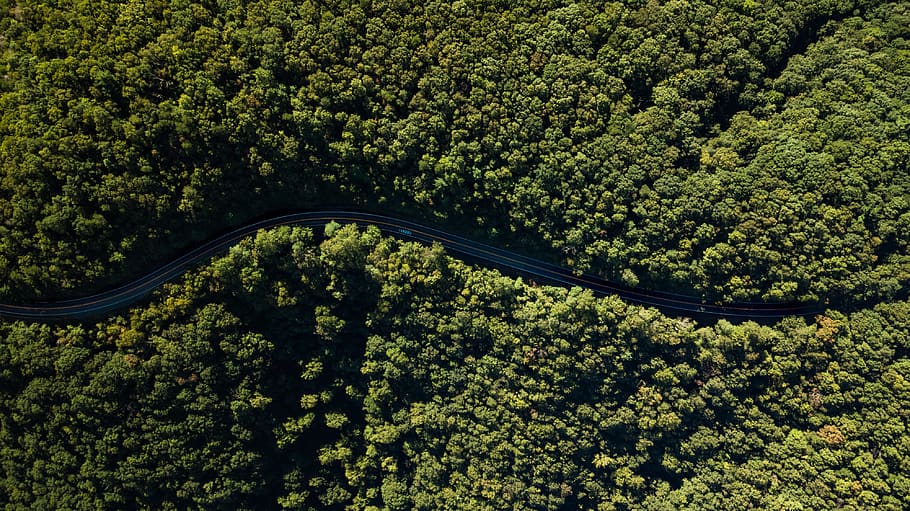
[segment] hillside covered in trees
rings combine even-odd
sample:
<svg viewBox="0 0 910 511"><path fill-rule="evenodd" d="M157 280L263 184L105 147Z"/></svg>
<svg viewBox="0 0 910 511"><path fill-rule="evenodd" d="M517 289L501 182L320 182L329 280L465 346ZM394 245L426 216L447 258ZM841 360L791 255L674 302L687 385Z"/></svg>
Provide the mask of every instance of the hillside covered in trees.
<svg viewBox="0 0 910 511"><path fill-rule="evenodd" d="M0 163L3 167L0 194L0 297L70 296L114 282L167 259L180 247L212 234L212 226L237 224L272 207L316 208L329 202L420 216L616 279L718 299L823 300L870 303L892 298L908 275L910 127L907 43L910 19L907 2L651 2L636 4L577 2L289 2L106 1L45 3L5 0L0 6Z"/></svg>
<svg viewBox="0 0 910 511"><path fill-rule="evenodd" d="M149 302L96 322L51 325L0 321L0 507L7 509L296 509L901 510L910 499L910 171L910 2L870 1L398 1L0 0L0 302L18 303L88 295L156 267L204 239L270 211L344 206L397 214L630 285L697 296L707 300L813 301L829 308L816 318L788 318L776 324L697 322L574 289L551 288L453 260L438 247L401 242L355 226L322 230L283 228L263 232L155 294Z"/></svg>
<svg viewBox="0 0 910 511"><path fill-rule="evenodd" d="M150 304L93 325L2 324L0 350L0 495L8 509L569 509L732 510L857 509L902 510L910 497L908 402L910 398L910 302L897 302L846 315L834 312L808 323L794 318L771 328L750 323L704 326L574 289L542 288L456 262L436 248L381 237L377 231L346 226L318 245L309 230L285 228L264 232L158 294Z"/></svg>

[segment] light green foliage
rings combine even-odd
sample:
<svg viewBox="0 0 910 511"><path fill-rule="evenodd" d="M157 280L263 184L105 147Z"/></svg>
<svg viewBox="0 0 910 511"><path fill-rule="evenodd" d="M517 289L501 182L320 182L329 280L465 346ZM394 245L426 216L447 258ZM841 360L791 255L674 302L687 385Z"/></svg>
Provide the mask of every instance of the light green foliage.
<svg viewBox="0 0 910 511"><path fill-rule="evenodd" d="M577 289L539 287L452 260L435 247L404 243L346 225L316 245L309 230L284 228L264 232L157 295L149 305L92 326L0 325L1 488L9 509L91 508L374 509L825 509L839 506L899 510L908 497L906 402L910 397L908 303L897 302L845 315L832 310L810 321L792 318L773 326L721 321L708 327ZM250 292L241 275L259 273L261 283ZM290 304L278 305L274 293L279 281Z"/></svg>

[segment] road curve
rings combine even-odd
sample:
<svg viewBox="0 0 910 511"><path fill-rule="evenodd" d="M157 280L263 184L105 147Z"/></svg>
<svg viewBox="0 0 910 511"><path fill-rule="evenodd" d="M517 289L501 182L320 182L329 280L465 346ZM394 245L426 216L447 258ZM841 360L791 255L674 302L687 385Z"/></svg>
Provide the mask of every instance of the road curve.
<svg viewBox="0 0 910 511"><path fill-rule="evenodd" d="M800 304L742 303L714 304L703 303L699 298L628 287L589 275L576 275L572 270L471 240L413 222L381 215L352 211L337 210L281 214L247 224L207 242L157 269L117 288L83 298L63 301L17 305L0 303L0 317L16 320L49 321L76 320L98 317L133 304L163 284L180 276L196 265L227 249L242 239L260 230L285 225L316 227L329 223L373 225L388 234L404 239L415 240L426 243L438 243L447 250L507 270L543 281L589 289L598 295L615 295L629 302L656 307L663 310L700 316L707 315L738 319L772 319L795 315L811 315L819 312L810 305Z"/></svg>

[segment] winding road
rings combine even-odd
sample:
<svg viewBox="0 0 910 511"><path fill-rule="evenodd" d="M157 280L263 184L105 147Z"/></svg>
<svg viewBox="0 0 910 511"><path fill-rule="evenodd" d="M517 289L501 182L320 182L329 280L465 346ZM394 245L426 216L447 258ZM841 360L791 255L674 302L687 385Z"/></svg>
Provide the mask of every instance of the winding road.
<svg viewBox="0 0 910 511"><path fill-rule="evenodd" d="M17 320L48 321L75 320L99 317L137 302L161 285L178 277L195 266L260 230L285 225L316 227L330 223L372 225L393 236L428 243L438 243L448 251L522 275L530 276L547 282L590 289L597 295L615 295L629 302L656 307L663 310L700 316L704 315L719 316L734 319L773 319L787 316L817 314L818 310L807 304L733 303L720 305L704 303L694 297L632 288L589 275L577 275L570 269L541 261L409 221L376 214L340 210L281 214L245 225L207 242L157 269L115 289L83 298L63 301L17 305L0 303L0 317Z"/></svg>

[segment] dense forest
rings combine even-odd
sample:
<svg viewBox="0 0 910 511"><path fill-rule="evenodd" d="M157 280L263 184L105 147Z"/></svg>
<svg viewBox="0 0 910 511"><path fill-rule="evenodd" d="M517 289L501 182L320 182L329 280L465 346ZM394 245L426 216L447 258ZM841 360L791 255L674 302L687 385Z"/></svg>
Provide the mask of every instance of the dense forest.
<svg viewBox="0 0 910 511"><path fill-rule="evenodd" d="M790 1L601 3L434 1L427 2L153 1L41 2L2 0L0 11L0 165L0 297L71 296L108 285L169 258L180 247L212 234L212 226L234 225L272 208L308 208L341 203L422 217L617 280L700 295L708 299L827 300L851 306L893 299L910 273L910 181L905 174L910 154L910 65L907 57L910 15L907 3Z"/></svg>
<svg viewBox="0 0 910 511"><path fill-rule="evenodd" d="M798 301L824 304L826 313L769 324L694 321L573 289L549 287L453 259L440 248L386 238L374 229L331 225L323 231L286 227L260 232L134 307L96 321L50 324L0 321L0 507L7 509L348 509L746 510L905 509L910 493L910 2L865 0L431 1L222 0L0 0L0 303L82 297L144 273L219 232L271 211L341 206L396 214L633 286L694 295L708 301Z"/></svg>
<svg viewBox="0 0 910 511"><path fill-rule="evenodd" d="M93 325L4 324L0 349L0 495L8 509L558 509L742 510L853 509L903 510L910 497L910 435L906 432L910 397L910 302L896 302L847 315L832 311L809 322L793 318L772 328L751 323L701 326L612 298L596 299L587 291L536 286L453 260L436 248L381 237L378 231L346 226L319 244L309 230L285 228L264 232L156 295L150 304Z"/></svg>

